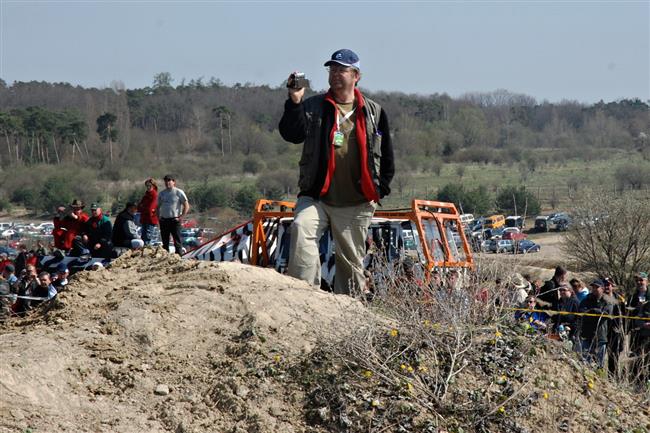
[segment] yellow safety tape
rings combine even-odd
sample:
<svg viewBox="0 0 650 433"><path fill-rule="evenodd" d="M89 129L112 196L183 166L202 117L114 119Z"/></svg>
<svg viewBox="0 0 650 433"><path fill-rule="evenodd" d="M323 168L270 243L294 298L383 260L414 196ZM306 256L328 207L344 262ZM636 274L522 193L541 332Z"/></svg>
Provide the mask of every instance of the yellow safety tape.
<svg viewBox="0 0 650 433"><path fill-rule="evenodd" d="M650 321L650 317L627 316L617 315L611 315L591 313L569 312L565 311L549 310L532 309L520 308L508 308L508 310L513 311L536 312L541 313L545 313L550 316L557 315L555 314L564 315L586 316L591 317L610 318L617 319L615 318L626 319L638 320L645 321Z"/></svg>

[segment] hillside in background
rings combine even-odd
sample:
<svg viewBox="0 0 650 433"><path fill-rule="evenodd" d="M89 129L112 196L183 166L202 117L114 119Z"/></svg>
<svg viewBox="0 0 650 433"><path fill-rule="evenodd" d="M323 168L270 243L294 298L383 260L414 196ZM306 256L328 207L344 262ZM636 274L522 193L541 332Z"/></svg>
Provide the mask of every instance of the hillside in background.
<svg viewBox="0 0 650 433"><path fill-rule="evenodd" d="M39 211L49 211L57 202L74 196L116 207L141 193L141 182L148 176L160 178L167 172L174 172L186 188L193 189L201 210L217 208L247 211L251 197L281 198L294 196L300 147L283 141L277 130L287 92L282 88L242 84L226 87L217 79L193 80L176 84L168 73L160 73L149 88L125 89L117 83L111 89L87 89L63 83L19 82L8 85L0 79L0 208L16 205ZM445 95L409 95L398 93L367 93L384 106L390 118L398 168L390 203L401 204L413 196L434 196L440 187L449 182L485 187L494 198L505 184L526 186L549 204L584 185L611 186L621 189L645 189L650 185L646 174L650 166L650 120L648 103L636 99L586 105L568 101L557 103L540 102L528 96L500 90L489 93L471 93L455 99ZM598 177L589 174L597 166Z"/></svg>

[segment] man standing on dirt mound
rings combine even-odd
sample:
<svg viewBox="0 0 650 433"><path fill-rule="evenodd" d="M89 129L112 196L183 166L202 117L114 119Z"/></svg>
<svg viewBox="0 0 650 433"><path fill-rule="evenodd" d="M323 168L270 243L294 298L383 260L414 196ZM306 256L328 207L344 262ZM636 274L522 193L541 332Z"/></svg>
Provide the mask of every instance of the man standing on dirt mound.
<svg viewBox="0 0 650 433"><path fill-rule="evenodd" d="M387 116L379 104L363 95L357 87L361 74L359 57L350 49L340 49L323 65L328 67L330 89L325 93L303 99L306 89L299 84L295 74L291 74L288 81L288 96L279 128L282 138L293 143L304 143L300 162L299 191L291 233L291 252L288 269L289 275L309 282L316 286L320 286L321 274L318 241L327 228L331 229L336 248L336 272L334 293L350 293L351 288L362 289L365 283L362 264L368 228L379 200L390 193L390 183L394 174L393 152Z"/></svg>
<svg viewBox="0 0 650 433"><path fill-rule="evenodd" d="M187 214L190 208L190 204L184 191L176 187L176 180L173 175L169 174L164 177L165 187L158 195L158 200L157 215L159 220L161 237L162 243L165 250L169 251L169 237L172 236L176 254L182 255L181 228L181 221Z"/></svg>

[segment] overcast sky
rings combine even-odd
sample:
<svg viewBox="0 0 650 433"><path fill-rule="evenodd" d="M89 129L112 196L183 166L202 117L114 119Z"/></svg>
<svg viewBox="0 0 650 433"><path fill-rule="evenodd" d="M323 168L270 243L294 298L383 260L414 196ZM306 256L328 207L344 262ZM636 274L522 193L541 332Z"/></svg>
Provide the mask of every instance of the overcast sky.
<svg viewBox="0 0 650 433"><path fill-rule="evenodd" d="M0 0L0 77L7 82L39 80L77 84L87 87L104 87L119 79L130 89L150 85L155 72L170 71L177 85L183 79L218 77L226 84L245 83L279 85L293 69L306 72L316 90L327 86L323 63L335 49L347 47L360 54L363 75L361 86L374 91L382 90L424 94L441 93L457 96L467 92L503 89L554 102L566 99L589 103L635 97L650 100L650 1L585 2L550 1L488 2L331 2L102 1L26 1Z"/></svg>

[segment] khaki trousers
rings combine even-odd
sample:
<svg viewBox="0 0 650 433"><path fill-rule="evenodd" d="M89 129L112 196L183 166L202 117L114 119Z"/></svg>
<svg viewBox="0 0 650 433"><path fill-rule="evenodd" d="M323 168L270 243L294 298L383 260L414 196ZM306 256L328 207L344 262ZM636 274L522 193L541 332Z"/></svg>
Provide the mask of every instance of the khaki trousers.
<svg viewBox="0 0 650 433"><path fill-rule="evenodd" d="M288 272L290 276L307 281L315 286L320 286L321 274L321 267L318 243L326 229L330 227L335 246L336 269L334 287L334 293L343 294L349 294L352 287L360 289L365 286L362 261L366 253L366 239L370 223L376 207L375 203L364 203L356 206L340 207L334 207L308 197L300 197L296 205L293 223L291 227L291 245Z"/></svg>

